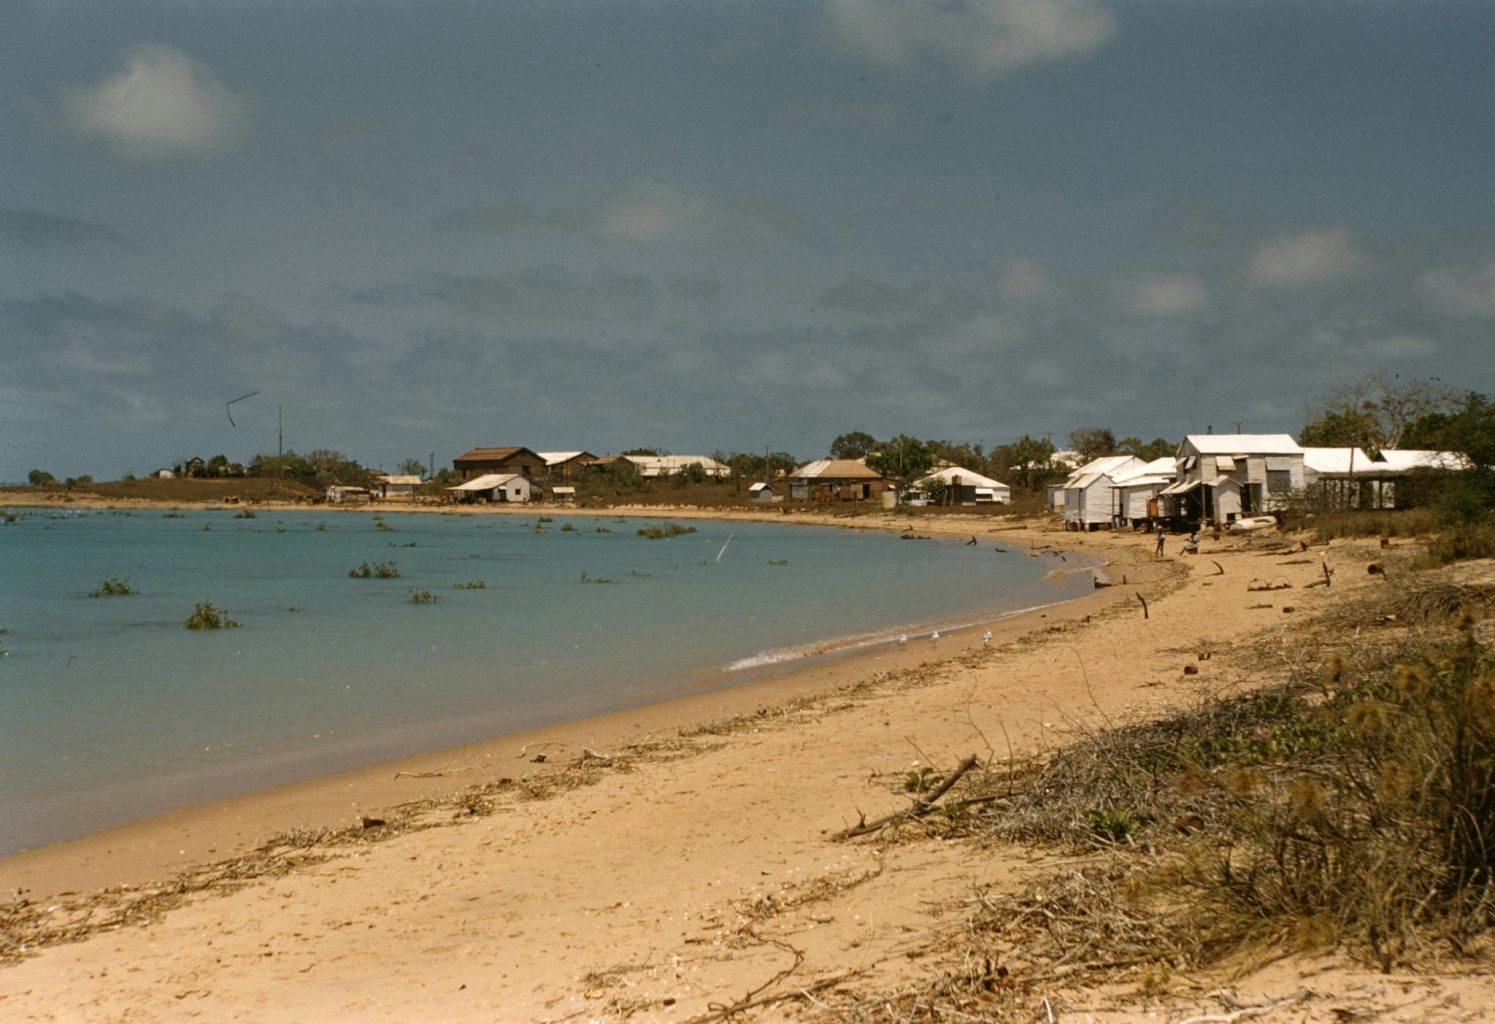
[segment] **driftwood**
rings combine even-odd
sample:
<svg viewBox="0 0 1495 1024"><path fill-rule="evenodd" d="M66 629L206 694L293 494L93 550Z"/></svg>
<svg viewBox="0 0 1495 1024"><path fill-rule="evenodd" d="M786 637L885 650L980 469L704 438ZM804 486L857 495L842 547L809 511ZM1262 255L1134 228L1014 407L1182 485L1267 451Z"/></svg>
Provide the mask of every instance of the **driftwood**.
<svg viewBox="0 0 1495 1024"><path fill-rule="evenodd" d="M1138 591L1137 596L1141 604L1144 615L1144 619L1150 618L1149 607L1144 595L1139 592Z"/></svg>
<svg viewBox="0 0 1495 1024"><path fill-rule="evenodd" d="M1218 572L1214 575L1218 575L1222 576L1225 575L1225 571L1223 567L1218 561L1211 560Z"/></svg>
<svg viewBox="0 0 1495 1024"><path fill-rule="evenodd" d="M1279 577L1280 582L1258 579L1254 579L1248 584L1247 591L1252 592L1273 591L1287 589L1291 589L1293 585L1288 581Z"/></svg>
<svg viewBox="0 0 1495 1024"><path fill-rule="evenodd" d="M1328 587L1332 585L1332 579L1333 571L1328 566L1325 561L1322 565L1322 578L1314 581L1306 585L1308 588L1320 586Z"/></svg>
<svg viewBox="0 0 1495 1024"><path fill-rule="evenodd" d="M966 758L929 794L916 800L912 807L883 817L871 822L862 822L837 834L835 839L849 839L872 833L893 824L923 817L936 809L934 805L959 779L978 763L977 755L973 754Z"/></svg>

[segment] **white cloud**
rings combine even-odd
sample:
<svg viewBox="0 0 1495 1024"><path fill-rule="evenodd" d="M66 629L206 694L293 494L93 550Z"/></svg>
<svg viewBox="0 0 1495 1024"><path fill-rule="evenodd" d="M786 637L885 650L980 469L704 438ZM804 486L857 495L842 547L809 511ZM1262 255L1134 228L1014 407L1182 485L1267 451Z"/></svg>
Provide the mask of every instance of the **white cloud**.
<svg viewBox="0 0 1495 1024"><path fill-rule="evenodd" d="M1051 278L1042 268L1025 261L1018 261L1009 266L998 281L998 291L1004 299L1016 303L1038 301L1050 297L1058 291L1057 287Z"/></svg>
<svg viewBox="0 0 1495 1024"><path fill-rule="evenodd" d="M650 241L695 237L713 230L719 218L717 212L709 201L668 184L649 181L631 183L624 192L607 200L600 211L599 228L604 235L627 241Z"/></svg>
<svg viewBox="0 0 1495 1024"><path fill-rule="evenodd" d="M61 95L62 110L70 126L80 134L102 139L120 154L137 159L158 159L209 151L232 144L240 134L247 118L247 100L226 88L206 65L175 49L162 46L140 46L129 51L124 69L92 85L67 88Z"/></svg>
<svg viewBox="0 0 1495 1024"><path fill-rule="evenodd" d="M1155 277L1140 284L1123 298L1122 305L1128 312L1141 316L1174 316L1199 312L1209 304L1209 295L1204 285L1191 274Z"/></svg>
<svg viewBox="0 0 1495 1024"><path fill-rule="evenodd" d="M987 81L1026 65L1092 52L1112 39L1117 27L1113 16L1095 0L825 0L833 31L854 51L875 62L903 70L914 68L923 60L934 59L948 64L969 81Z"/></svg>
<svg viewBox="0 0 1495 1024"><path fill-rule="evenodd" d="M1481 267L1467 269L1451 267L1439 268L1425 272L1420 281L1422 291L1435 310L1444 315L1460 317L1495 317L1495 260Z"/></svg>
<svg viewBox="0 0 1495 1024"><path fill-rule="evenodd" d="M1302 286L1354 274L1367 266L1367 258L1352 235L1345 229L1335 228L1292 235L1263 244L1255 253L1246 271L1247 278L1253 283L1270 286Z"/></svg>

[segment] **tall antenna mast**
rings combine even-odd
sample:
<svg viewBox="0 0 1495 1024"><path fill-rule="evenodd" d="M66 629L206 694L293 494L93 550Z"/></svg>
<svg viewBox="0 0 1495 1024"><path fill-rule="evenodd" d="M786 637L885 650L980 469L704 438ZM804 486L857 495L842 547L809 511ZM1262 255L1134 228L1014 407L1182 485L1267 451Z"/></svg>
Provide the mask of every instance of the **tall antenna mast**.
<svg viewBox="0 0 1495 1024"><path fill-rule="evenodd" d="M283 427L282 404L277 402L277 456L283 456Z"/></svg>

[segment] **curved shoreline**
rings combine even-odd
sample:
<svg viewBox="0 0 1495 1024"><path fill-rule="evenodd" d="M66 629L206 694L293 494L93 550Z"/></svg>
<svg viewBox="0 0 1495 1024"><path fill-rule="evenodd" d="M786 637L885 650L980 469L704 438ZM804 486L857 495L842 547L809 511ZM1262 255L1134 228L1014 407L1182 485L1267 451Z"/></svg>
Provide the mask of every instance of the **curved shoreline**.
<svg viewBox="0 0 1495 1024"><path fill-rule="evenodd" d="M410 799L427 799L450 790L454 783L477 783L508 759L501 752L539 742L557 742L608 750L639 736L690 729L706 721L830 690L878 670L950 660L980 644L980 630L990 627L997 641L1015 636L1047 619L1071 619L1117 596L1104 590L1033 608L976 610L954 626L930 621L915 631L907 650L892 643L896 628L871 639L835 638L815 643L811 652L731 673L714 671L678 686L642 688L634 701L604 712L388 760L301 781L277 784L177 809L0 857L0 886L29 889L34 894L141 883L255 845L281 830L346 823ZM833 516L719 513L696 508L654 511L656 518L715 519L900 531L908 519L894 515ZM1030 547L1053 537L1029 529L920 516L918 529L948 541L978 533L1026 537ZM567 515L637 516L634 508L600 510L565 509ZM1065 549L1099 549L1100 545L1080 535L1065 534ZM498 506L467 514L531 515L533 510ZM936 652L924 637L935 629L944 634ZM411 511L386 505L376 511ZM453 763L471 766L452 772Z"/></svg>

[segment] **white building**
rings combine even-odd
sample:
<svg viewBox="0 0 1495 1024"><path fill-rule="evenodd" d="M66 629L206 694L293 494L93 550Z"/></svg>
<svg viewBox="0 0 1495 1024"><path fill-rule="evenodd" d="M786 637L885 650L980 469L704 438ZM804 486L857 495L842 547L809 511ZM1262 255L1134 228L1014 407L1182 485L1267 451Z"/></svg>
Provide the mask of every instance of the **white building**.
<svg viewBox="0 0 1495 1024"><path fill-rule="evenodd" d="M331 504L343 504L366 503L370 501L372 496L368 489L361 487L341 485L330 485L326 491L326 501Z"/></svg>
<svg viewBox="0 0 1495 1024"><path fill-rule="evenodd" d="M1396 508L1396 489L1398 479L1435 473L1459 471L1470 467L1468 460L1457 453L1428 450L1388 449L1373 457L1361 448L1338 448L1304 447L1304 483L1317 489L1319 499L1344 508Z"/></svg>
<svg viewBox="0 0 1495 1024"><path fill-rule="evenodd" d="M1064 483L1063 518L1070 528L1085 530L1112 523L1114 475L1126 473L1145 465L1141 459L1131 455L1114 455L1097 458L1075 470Z"/></svg>
<svg viewBox="0 0 1495 1024"><path fill-rule="evenodd" d="M1161 491L1175 481L1176 460L1172 455L1146 462L1141 466L1112 473L1112 516L1121 524L1132 525L1157 519L1163 517Z"/></svg>
<svg viewBox="0 0 1495 1024"><path fill-rule="evenodd" d="M421 476L412 474L398 475L386 475L375 476L375 489L378 496L385 499L394 498L405 498L412 497L421 484Z"/></svg>
<svg viewBox="0 0 1495 1024"><path fill-rule="evenodd" d="M1011 501L1011 488L1002 482L959 466L948 465L913 482L911 489L928 494L932 485L943 484L946 489L947 501L952 504L1005 504Z"/></svg>
<svg viewBox="0 0 1495 1024"><path fill-rule="evenodd" d="M684 471L693 466L699 466L708 477L719 478L730 475L730 467L708 456L698 455L627 455L623 457L637 466L641 476L648 478L673 475Z"/></svg>
<svg viewBox="0 0 1495 1024"><path fill-rule="evenodd" d="M771 484L766 482L754 482L748 489L748 499L755 504L770 504L783 499L777 496Z"/></svg>
<svg viewBox="0 0 1495 1024"><path fill-rule="evenodd" d="M1305 487L1304 450L1287 434L1209 434L1187 436L1179 450L1175 482L1159 493L1170 500L1172 514L1191 520L1209 520L1225 525L1241 517L1270 513L1280 508L1286 496Z"/></svg>
<svg viewBox="0 0 1495 1024"><path fill-rule="evenodd" d="M532 485L529 479L519 474L485 474L448 489L458 501L469 502L529 502L532 495Z"/></svg>

